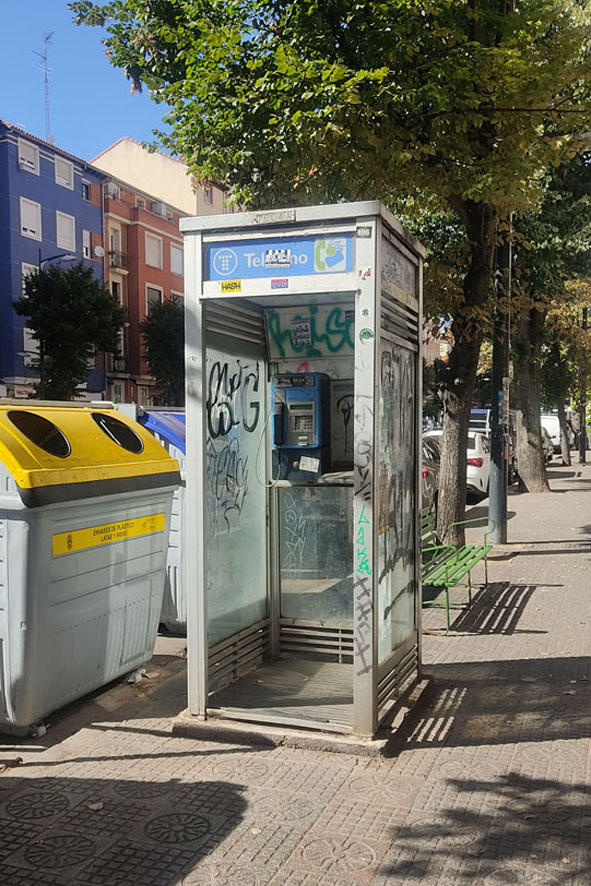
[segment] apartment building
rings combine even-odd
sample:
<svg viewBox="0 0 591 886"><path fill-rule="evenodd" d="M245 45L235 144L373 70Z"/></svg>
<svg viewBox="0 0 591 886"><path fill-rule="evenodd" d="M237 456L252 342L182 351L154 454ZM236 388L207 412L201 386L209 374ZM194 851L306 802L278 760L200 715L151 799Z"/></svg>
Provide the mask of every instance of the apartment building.
<svg viewBox="0 0 591 886"><path fill-rule="evenodd" d="M135 402L145 405L152 405L154 384L145 358L141 326L154 305L175 296L180 299L184 298L182 236L179 231L179 220L185 213L138 189L123 181L110 177L103 185L104 231L106 247L106 284L119 299L127 314L127 323L120 335L119 355L106 355L105 360L107 398L119 402Z"/></svg>
<svg viewBox="0 0 591 886"><path fill-rule="evenodd" d="M25 319L15 313L13 304L22 291L23 279L31 270L52 263L61 263L64 267L76 260L91 266L97 278L103 280L103 237L102 186L105 179L104 174L79 158L5 121L0 121L0 383L2 391L13 397L29 397L33 391L36 377L31 365L36 353L37 346L25 324ZM90 371L85 389L88 396L101 395L105 388L105 379L100 370L89 367Z"/></svg>
<svg viewBox="0 0 591 886"><path fill-rule="evenodd" d="M133 187L145 193L166 195L165 199L187 216L215 215L234 211L234 207L229 204L223 188L215 184L198 183L189 174L187 165L183 161L158 151L147 151L140 142L128 137L123 137L92 159L91 164L116 179L128 182Z"/></svg>

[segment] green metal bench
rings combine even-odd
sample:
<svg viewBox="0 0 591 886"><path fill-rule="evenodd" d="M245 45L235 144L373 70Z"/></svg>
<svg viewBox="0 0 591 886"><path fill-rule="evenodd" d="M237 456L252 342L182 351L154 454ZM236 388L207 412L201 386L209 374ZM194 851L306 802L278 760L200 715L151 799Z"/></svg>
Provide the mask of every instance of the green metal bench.
<svg viewBox="0 0 591 886"><path fill-rule="evenodd" d="M472 590L471 571L479 562L484 561L485 579L484 586L488 586L488 571L487 556L492 547L488 542L488 536L494 527L494 522L489 518L475 518L452 524L448 528L455 526L465 526L487 520L487 528L481 544L470 544L459 546L438 543L436 534L434 513L423 510L421 514L422 566L422 585L444 589L444 600L423 601L423 607L445 608L447 632L450 630L450 609L469 609L472 603ZM450 599L450 589L458 585L466 587L468 591L468 604L451 604Z"/></svg>

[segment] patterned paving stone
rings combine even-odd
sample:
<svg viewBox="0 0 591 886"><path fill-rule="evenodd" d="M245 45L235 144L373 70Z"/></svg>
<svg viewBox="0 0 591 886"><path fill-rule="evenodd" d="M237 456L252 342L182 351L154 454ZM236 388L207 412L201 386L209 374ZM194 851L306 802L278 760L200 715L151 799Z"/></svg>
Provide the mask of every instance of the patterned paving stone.
<svg viewBox="0 0 591 886"><path fill-rule="evenodd" d="M196 861L194 851L186 847L168 847L166 851L134 841L122 840L115 843L98 857L86 868L80 881L85 886L168 886L181 876L184 871Z"/></svg>

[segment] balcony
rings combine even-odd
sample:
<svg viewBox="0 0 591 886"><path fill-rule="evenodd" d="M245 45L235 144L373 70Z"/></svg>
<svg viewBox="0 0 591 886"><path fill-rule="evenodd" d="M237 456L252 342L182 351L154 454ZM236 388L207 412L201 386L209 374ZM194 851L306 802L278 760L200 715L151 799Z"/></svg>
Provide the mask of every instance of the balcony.
<svg viewBox="0 0 591 886"><path fill-rule="evenodd" d="M116 250L110 250L109 253L109 264L110 268L117 269L127 269L127 256L124 252Z"/></svg>
<svg viewBox="0 0 591 886"><path fill-rule="evenodd" d="M112 365L112 371L116 373L127 373L127 361L126 357L118 356L113 356L111 361Z"/></svg>

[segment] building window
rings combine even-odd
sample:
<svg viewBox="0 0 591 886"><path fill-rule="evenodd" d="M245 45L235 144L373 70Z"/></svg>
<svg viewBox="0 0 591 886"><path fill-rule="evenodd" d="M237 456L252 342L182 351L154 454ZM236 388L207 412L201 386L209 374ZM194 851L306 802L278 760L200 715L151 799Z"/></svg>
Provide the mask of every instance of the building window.
<svg viewBox="0 0 591 886"><path fill-rule="evenodd" d="M62 212L56 211L56 219L57 233L56 240L58 248L65 249L72 252L76 251L75 232L75 218Z"/></svg>
<svg viewBox="0 0 591 886"><path fill-rule="evenodd" d="M171 272L176 275L183 276L183 248L175 244L171 244Z"/></svg>
<svg viewBox="0 0 591 886"><path fill-rule="evenodd" d="M123 403L123 384L120 382L111 382L111 396L112 402L117 403Z"/></svg>
<svg viewBox="0 0 591 886"><path fill-rule="evenodd" d="M20 202L21 228L21 235L40 241L42 240L41 205L34 201L21 197Z"/></svg>
<svg viewBox="0 0 591 886"><path fill-rule="evenodd" d="M145 209L146 203L145 205L145 200L142 198L136 197L136 206L140 208Z"/></svg>
<svg viewBox="0 0 591 886"><path fill-rule="evenodd" d="M25 326L23 329L23 358L25 366L30 367L34 365L39 354L39 341L33 337L33 331Z"/></svg>
<svg viewBox="0 0 591 886"><path fill-rule="evenodd" d="M27 277L34 273L37 273L39 270L38 266L33 264L23 262L21 265L21 270L22 290L24 293L25 289L25 282Z"/></svg>
<svg viewBox="0 0 591 886"><path fill-rule="evenodd" d="M74 176L73 165L71 162L60 157L56 156L55 159L55 180L57 184L72 190L74 185Z"/></svg>
<svg viewBox="0 0 591 886"><path fill-rule="evenodd" d="M181 292L171 290L171 298L172 300L176 300L182 304L184 305L184 294Z"/></svg>
<svg viewBox="0 0 591 886"><path fill-rule="evenodd" d="M21 169L24 169L33 173L39 175L39 150L38 146L27 141L19 139L18 146L18 151L19 165Z"/></svg>
<svg viewBox="0 0 591 886"><path fill-rule="evenodd" d="M145 237L145 263L151 267L162 268L162 239L146 232Z"/></svg>
<svg viewBox="0 0 591 886"><path fill-rule="evenodd" d="M147 285L146 290L146 314L149 316L155 306L160 304L163 299L163 294L162 289L153 286Z"/></svg>
<svg viewBox="0 0 591 886"><path fill-rule="evenodd" d="M89 230L83 230L82 235L82 247L83 257L87 259L91 259L91 235Z"/></svg>
<svg viewBox="0 0 591 886"><path fill-rule="evenodd" d="M92 201L91 200L91 186L89 182L82 181L81 185L82 193L82 199L88 202Z"/></svg>
<svg viewBox="0 0 591 886"><path fill-rule="evenodd" d="M137 396L138 404L143 406L147 406L151 405L150 387L141 385L137 385Z"/></svg>
<svg viewBox="0 0 591 886"><path fill-rule="evenodd" d="M213 205L213 187L209 186L204 186L203 193L204 191L204 201L206 204Z"/></svg>

